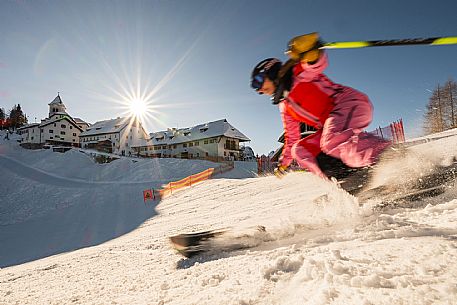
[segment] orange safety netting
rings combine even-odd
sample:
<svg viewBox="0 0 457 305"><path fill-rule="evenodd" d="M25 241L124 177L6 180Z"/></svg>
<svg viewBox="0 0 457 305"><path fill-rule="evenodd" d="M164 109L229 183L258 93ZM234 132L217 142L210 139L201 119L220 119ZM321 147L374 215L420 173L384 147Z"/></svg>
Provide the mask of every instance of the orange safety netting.
<svg viewBox="0 0 457 305"><path fill-rule="evenodd" d="M227 166L222 166L216 169L214 168L209 168L206 170L196 174L187 177L177 181L172 181L165 185L160 189L157 190L151 189L143 191L143 195L144 201L151 200L159 199L171 194L176 191L186 187L190 187L191 186L209 179L215 174L223 173L224 172L233 169L234 167L232 164Z"/></svg>

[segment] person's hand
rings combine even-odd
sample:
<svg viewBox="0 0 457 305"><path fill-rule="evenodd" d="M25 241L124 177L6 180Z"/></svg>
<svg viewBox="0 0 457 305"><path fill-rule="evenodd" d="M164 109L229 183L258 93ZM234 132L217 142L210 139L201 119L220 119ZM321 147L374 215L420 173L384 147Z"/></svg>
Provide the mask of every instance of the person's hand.
<svg viewBox="0 0 457 305"><path fill-rule="evenodd" d="M283 178L287 173L288 168L289 167L285 166L279 164L274 170L274 172L275 176L279 178Z"/></svg>
<svg viewBox="0 0 457 305"><path fill-rule="evenodd" d="M315 32L314 33L306 34L299 36L295 37L289 41L288 46L286 53L291 59L307 63L311 63L316 62L319 58L322 52L319 48L322 44L319 38L319 34Z"/></svg>

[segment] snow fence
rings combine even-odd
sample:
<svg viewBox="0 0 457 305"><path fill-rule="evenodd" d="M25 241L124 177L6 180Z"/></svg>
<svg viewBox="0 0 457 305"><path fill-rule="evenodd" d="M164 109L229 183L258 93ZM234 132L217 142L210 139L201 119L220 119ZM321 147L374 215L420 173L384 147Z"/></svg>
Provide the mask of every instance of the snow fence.
<svg viewBox="0 0 457 305"><path fill-rule="evenodd" d="M216 168L209 168L206 170L196 174L187 177L177 181L172 181L165 185L160 189L148 189L143 191L144 203L148 200L153 200L165 198L166 196L170 195L179 190L191 186L209 179L216 175L224 173L233 169L235 164L232 162L230 163L226 163Z"/></svg>

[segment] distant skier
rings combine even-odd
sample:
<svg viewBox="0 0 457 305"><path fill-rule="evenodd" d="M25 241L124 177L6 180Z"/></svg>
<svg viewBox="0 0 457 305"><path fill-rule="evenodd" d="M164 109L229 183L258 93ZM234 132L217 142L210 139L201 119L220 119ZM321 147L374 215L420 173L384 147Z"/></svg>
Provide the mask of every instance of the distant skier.
<svg viewBox="0 0 457 305"><path fill-rule="evenodd" d="M352 88L334 83L323 73L328 64L327 54L318 48L323 45L317 33L312 33L295 38L289 44L289 55L292 59L283 65L277 58L269 58L262 61L253 69L251 76L251 86L260 94L266 94L272 96L273 104L279 104L285 133L285 144L275 174L283 175L294 159L299 166L323 178L327 178L319 166L316 158L318 154L322 152L340 160L350 167L364 167L374 164L379 157L380 153L388 147L391 143L363 131L372 121L373 106L366 95ZM318 129L316 133L301 139L300 121Z"/></svg>

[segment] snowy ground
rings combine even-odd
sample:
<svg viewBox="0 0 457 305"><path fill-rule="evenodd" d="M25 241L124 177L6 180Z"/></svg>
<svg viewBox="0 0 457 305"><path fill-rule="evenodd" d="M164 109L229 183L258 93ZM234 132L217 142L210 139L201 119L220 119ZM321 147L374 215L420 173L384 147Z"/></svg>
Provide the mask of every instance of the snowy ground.
<svg viewBox="0 0 457 305"><path fill-rule="evenodd" d="M172 164L180 160L169 160L170 164L158 164L155 170L149 170L127 159L115 161L109 165L95 165L76 152L58 154L45 151L23 151L1 139L0 154L0 221L0 304L323 304L457 304L457 187L425 202L417 202L414 209L385 210L376 214L371 208L377 201L360 202L334 185L306 173L291 174L280 180L272 176L237 179L253 174L240 170L230 173L230 179L214 179L177 193L160 202L144 205L139 191L145 186L175 177L179 173L197 172L211 164ZM179 232L238 226L242 227L263 224L275 239L247 250L206 255L184 260L170 248L166 237ZM409 159L388 164L380 172L374 184L426 172L431 164L448 164L456 154L457 138L452 136L412 147Z"/></svg>

